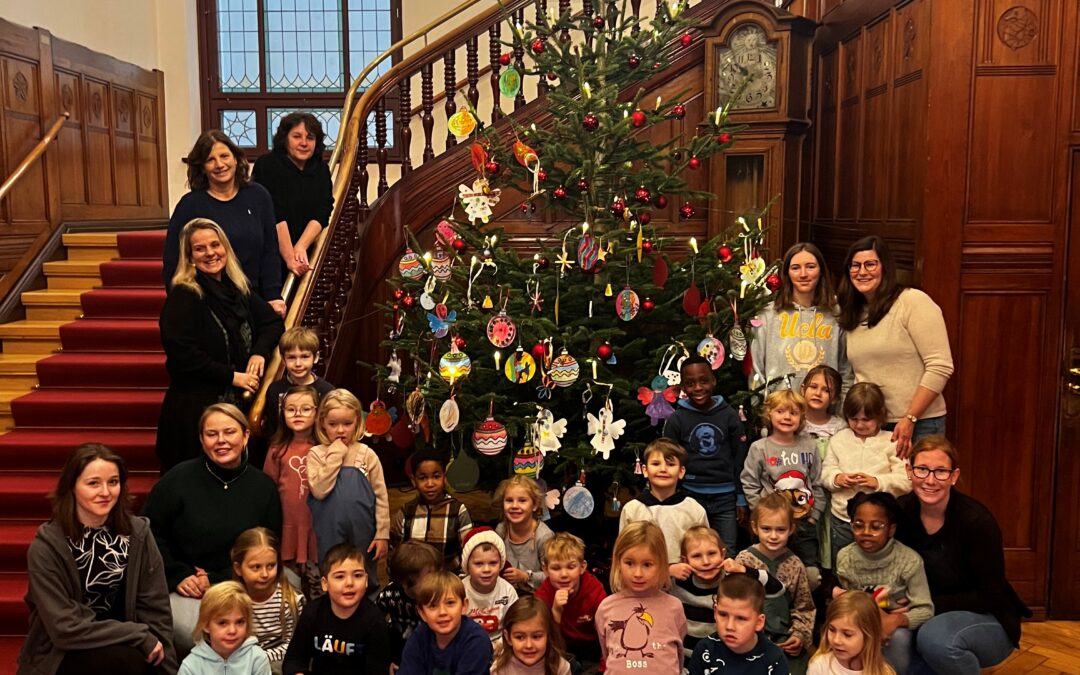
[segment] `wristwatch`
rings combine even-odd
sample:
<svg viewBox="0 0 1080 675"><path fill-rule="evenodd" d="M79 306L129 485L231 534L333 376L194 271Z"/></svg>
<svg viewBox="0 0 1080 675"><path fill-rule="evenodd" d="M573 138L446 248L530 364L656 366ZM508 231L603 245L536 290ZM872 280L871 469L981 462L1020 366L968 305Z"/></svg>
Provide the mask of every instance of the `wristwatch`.
<svg viewBox="0 0 1080 675"><path fill-rule="evenodd" d="M903 417L915 425L918 421L918 417L914 415L910 414L905 414Z"/></svg>

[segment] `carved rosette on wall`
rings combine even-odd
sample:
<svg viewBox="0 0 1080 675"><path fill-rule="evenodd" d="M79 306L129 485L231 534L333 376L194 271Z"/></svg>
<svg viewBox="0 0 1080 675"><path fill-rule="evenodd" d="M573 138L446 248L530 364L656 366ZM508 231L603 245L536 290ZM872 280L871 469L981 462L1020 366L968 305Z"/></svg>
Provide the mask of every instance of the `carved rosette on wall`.
<svg viewBox="0 0 1080 675"><path fill-rule="evenodd" d="M118 106L118 116L120 122L126 124L128 121L130 110L130 100L125 96L119 99Z"/></svg>
<svg viewBox="0 0 1080 675"><path fill-rule="evenodd" d="M903 57L906 61L914 55L914 45L917 35L917 30L916 25L913 19L909 18L904 26L903 39Z"/></svg>
<svg viewBox="0 0 1080 675"><path fill-rule="evenodd" d="M873 69L875 74L880 74L881 72L884 60L884 47L880 36L875 39L873 46Z"/></svg>
<svg viewBox="0 0 1080 675"><path fill-rule="evenodd" d="M91 106L95 121L100 122L102 117L102 108L103 104L101 95L99 92L95 92L92 97L91 102Z"/></svg>
<svg viewBox="0 0 1080 675"><path fill-rule="evenodd" d="M147 133L152 131L153 116L149 106L144 106L142 110L142 119L143 131Z"/></svg>
<svg viewBox="0 0 1080 675"><path fill-rule="evenodd" d="M1038 34L1039 24L1038 16L1027 7L1019 6L1014 6L1002 13L997 23L997 34L1002 43L1014 51L1025 47L1035 40Z"/></svg>
<svg viewBox="0 0 1080 675"><path fill-rule="evenodd" d="M15 95L19 100L24 102L27 100L29 88L29 82L25 75L21 72L17 72L13 79L12 84Z"/></svg>
<svg viewBox="0 0 1080 675"><path fill-rule="evenodd" d="M74 101L74 93L70 85L66 84L61 87L61 105L64 112L71 113Z"/></svg>

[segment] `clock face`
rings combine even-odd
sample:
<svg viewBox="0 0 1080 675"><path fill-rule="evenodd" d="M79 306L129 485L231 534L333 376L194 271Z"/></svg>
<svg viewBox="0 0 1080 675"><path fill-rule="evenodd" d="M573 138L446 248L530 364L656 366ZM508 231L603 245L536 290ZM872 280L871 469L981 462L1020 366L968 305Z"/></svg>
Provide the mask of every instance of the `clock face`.
<svg viewBox="0 0 1080 675"><path fill-rule="evenodd" d="M727 45L717 49L717 105L724 105L734 98L730 109L741 110L771 108L776 106L777 64L777 43L768 41L765 31L756 24L749 23L735 29L730 35Z"/></svg>

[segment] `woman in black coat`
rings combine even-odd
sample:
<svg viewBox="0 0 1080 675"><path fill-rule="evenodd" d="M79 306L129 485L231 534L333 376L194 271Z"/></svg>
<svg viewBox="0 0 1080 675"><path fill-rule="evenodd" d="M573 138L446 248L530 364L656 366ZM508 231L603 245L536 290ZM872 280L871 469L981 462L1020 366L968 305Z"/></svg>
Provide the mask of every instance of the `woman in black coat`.
<svg viewBox="0 0 1080 675"><path fill-rule="evenodd" d="M267 361L284 329L282 320L264 300L251 291L227 237L217 223L196 217L185 225L179 237L179 263L159 321L171 382L162 404L159 422L156 449L163 473L181 461L199 456L202 452L198 431L198 420L207 406L217 402L228 402L246 407L243 392L256 393Z"/></svg>
<svg viewBox="0 0 1080 675"><path fill-rule="evenodd" d="M308 250L323 228L328 225L333 205L332 184L330 170L323 158L325 136L321 124L315 116L306 112L295 112L283 117L273 138L273 151L259 158L254 165L252 180L264 186L273 199L278 247L286 270L301 277L309 269Z"/></svg>

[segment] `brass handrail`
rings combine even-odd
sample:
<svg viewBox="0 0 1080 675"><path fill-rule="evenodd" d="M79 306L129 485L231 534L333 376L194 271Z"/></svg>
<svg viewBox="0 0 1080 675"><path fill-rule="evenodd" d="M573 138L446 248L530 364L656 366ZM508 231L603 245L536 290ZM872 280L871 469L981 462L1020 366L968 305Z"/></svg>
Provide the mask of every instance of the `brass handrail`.
<svg viewBox="0 0 1080 675"><path fill-rule="evenodd" d="M56 138L64 124L71 115L65 111L53 123L41 139L0 186L0 202L5 197L15 184L26 172L29 168L46 150L49 143Z"/></svg>

